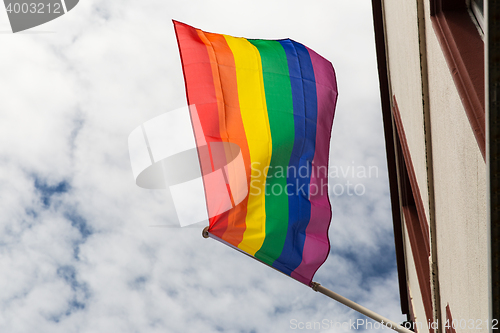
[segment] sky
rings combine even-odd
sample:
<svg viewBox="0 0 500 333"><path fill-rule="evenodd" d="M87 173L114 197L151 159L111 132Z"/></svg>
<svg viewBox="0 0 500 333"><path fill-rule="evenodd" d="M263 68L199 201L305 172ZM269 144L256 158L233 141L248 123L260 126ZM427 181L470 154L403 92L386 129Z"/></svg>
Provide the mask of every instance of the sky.
<svg viewBox="0 0 500 333"><path fill-rule="evenodd" d="M175 19L207 31L251 38L291 38L306 45L332 62L337 74L339 94L331 141L330 160L330 196L333 215L329 233L331 248L329 257L313 279L326 287L399 323L405 319L400 310L396 267L370 0L260 1L120 1L82 0L73 10L55 20L21 33L12 34L6 12L0 10L0 248L0 333L139 332L351 332L343 324L366 318L346 307L216 241L202 238L203 223L180 229L166 191L144 189L135 185L126 141L131 131L151 118L186 105L183 76L171 19ZM389 330L372 328L361 321L358 331L379 332ZM321 328L306 330L317 321Z"/></svg>

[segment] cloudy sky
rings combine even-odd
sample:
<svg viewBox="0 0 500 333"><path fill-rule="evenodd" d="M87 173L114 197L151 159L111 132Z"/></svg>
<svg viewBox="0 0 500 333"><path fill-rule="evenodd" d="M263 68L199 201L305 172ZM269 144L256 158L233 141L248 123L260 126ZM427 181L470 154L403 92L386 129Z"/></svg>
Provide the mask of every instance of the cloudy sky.
<svg viewBox="0 0 500 333"><path fill-rule="evenodd" d="M331 254L313 280L395 321L404 321L400 310L376 64L370 1L313 0L309 1L182 1L164 0L132 1L82 0L71 12L53 21L22 33L12 34L6 12L0 10L0 319L0 333L186 332L296 332L300 323L329 321L318 332L350 332L331 325L364 317L295 281L215 241L201 238L202 225L178 228L173 209L164 191L139 189L134 183L126 139L133 129L153 117L186 105L183 78L171 19L175 19L208 31L252 38L291 38L308 46L332 62L337 74L339 97L331 143L330 165L340 172L331 179L333 220L330 228ZM372 168L371 177L361 177L351 171ZM362 195L349 195L346 188L357 184ZM366 332L379 332L383 329L367 329Z"/></svg>

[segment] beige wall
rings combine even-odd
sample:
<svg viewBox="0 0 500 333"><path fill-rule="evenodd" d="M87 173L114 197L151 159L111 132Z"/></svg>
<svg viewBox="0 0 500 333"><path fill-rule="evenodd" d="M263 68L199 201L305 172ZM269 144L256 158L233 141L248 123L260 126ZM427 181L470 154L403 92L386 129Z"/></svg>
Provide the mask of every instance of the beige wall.
<svg viewBox="0 0 500 333"><path fill-rule="evenodd" d="M486 319L488 315L487 264L486 165L479 149L472 130L430 20L429 5L428 0L425 3L427 55L429 78L429 94L433 158L437 247L441 302L441 312L445 315L445 307L449 303L453 319L462 319L469 320ZM470 329L457 329L457 332L470 332Z"/></svg>
<svg viewBox="0 0 500 333"><path fill-rule="evenodd" d="M388 65L391 94L396 96L404 127L415 170L416 177L423 201L427 219L429 221L429 203L427 187L428 181L427 177L425 143L423 102L422 97L422 87L420 63L419 38L417 20L417 8L416 1L408 0L385 0L384 5L384 12L388 45L387 49Z"/></svg>
<svg viewBox="0 0 500 333"><path fill-rule="evenodd" d="M425 25L425 46L428 69L428 93L432 143L426 142L424 123L424 111L421 74L417 0L384 0L383 4L389 74L389 83L392 94L396 96L427 218L431 222L427 167L432 168L434 176L430 189L435 191L435 212L434 216L439 287L442 320L446 318L445 306L449 303L453 318L457 320L486 319L488 314L487 287L486 173L485 164L477 144L430 20L429 0L419 0L424 7ZM417 318L424 319L425 315L423 308L414 265L409 242L405 241L408 281L413 299L413 307ZM433 165L427 165L426 149L432 149ZM470 328L462 331L459 327L456 332L470 332Z"/></svg>
<svg viewBox="0 0 500 333"><path fill-rule="evenodd" d="M422 94L422 82L421 75L418 18L416 1L408 0L384 0L383 9L386 38L386 49L389 77L390 93L396 97L404 128L420 192L426 213L427 221L430 221L430 214L426 154L426 147L424 127L424 110ZM416 270L405 224L402 225L405 232L405 256L409 291L411 296L413 312L417 321L426 323L427 321L417 277ZM420 332L429 332L424 324Z"/></svg>

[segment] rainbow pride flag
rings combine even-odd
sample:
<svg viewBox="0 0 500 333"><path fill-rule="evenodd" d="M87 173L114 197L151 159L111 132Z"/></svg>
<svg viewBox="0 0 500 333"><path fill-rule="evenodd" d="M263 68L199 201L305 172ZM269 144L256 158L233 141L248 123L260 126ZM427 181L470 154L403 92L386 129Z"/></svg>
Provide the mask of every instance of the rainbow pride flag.
<svg viewBox="0 0 500 333"><path fill-rule="evenodd" d="M307 47L290 39L274 40L248 39L206 32L182 23L174 21L184 74L188 104L196 106L196 114L191 114L197 143L210 219L209 224L210 234L305 284L310 285L314 274L327 258L330 247L328 232L331 216L331 208L328 196L328 162L330 138L337 97L337 88L334 70L331 63ZM214 171L223 168L220 159L232 160L236 154L242 155L243 167L239 169L225 169L225 187L216 186L212 176ZM230 193L232 208L224 209L217 199L225 189ZM236 200L236 192L245 194L244 198Z"/></svg>

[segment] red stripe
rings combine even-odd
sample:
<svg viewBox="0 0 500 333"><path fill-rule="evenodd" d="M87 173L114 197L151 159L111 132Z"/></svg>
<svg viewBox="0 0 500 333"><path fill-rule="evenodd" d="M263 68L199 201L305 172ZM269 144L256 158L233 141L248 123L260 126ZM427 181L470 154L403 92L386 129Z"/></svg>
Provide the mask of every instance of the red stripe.
<svg viewBox="0 0 500 333"><path fill-rule="evenodd" d="M210 59L206 46L198 35L196 29L180 22L173 21L179 48L185 81L187 100L189 105L195 105L197 110L203 132L209 149L212 142L222 142L219 125L219 113ZM212 161L205 156L208 154L202 154L206 148L199 147L200 157L200 163L203 175L213 172ZM210 225L218 223L227 225L227 212L210 218ZM206 196L208 201L210 197L217 197L212 188L206 185L204 178ZM209 211L209 215L214 215L214 212Z"/></svg>

